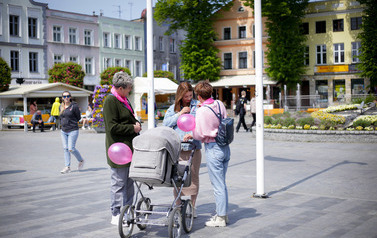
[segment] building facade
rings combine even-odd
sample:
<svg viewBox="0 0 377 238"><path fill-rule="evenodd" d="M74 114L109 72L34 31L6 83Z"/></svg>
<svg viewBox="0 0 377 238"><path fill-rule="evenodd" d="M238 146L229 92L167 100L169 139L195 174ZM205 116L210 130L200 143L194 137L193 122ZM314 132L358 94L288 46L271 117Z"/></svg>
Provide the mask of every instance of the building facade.
<svg viewBox="0 0 377 238"><path fill-rule="evenodd" d="M319 1L309 3L306 16L303 20L303 33L307 36L305 65L307 65L307 72L303 79L302 89L312 95L320 95L320 107L336 104L350 102L352 98L367 93L366 89L369 84L369 80L363 78L358 75L357 65L359 62L358 56L360 52L359 49L361 45L360 41L357 37L361 30L363 7L359 2L351 0L346 0L342 1Z"/></svg>
<svg viewBox="0 0 377 238"><path fill-rule="evenodd" d="M11 84L17 84L16 79L19 78L25 80L24 84L33 84L46 83L47 76L46 43L46 38L45 17L47 4L38 3L31 0L2 0L0 3L0 56L8 63L12 70L11 76L12 78Z"/></svg>
<svg viewBox="0 0 377 238"><path fill-rule="evenodd" d="M141 77L144 72L144 27L142 22L132 21L128 21L109 17L99 16L99 42L100 46L99 50L100 66L101 72L107 68L117 66L129 68L133 77Z"/></svg>

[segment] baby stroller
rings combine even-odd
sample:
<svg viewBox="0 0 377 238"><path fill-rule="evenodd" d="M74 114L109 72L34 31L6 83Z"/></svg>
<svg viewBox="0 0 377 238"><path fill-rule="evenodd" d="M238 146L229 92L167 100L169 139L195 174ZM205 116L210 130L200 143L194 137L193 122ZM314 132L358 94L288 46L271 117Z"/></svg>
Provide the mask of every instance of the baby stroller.
<svg viewBox="0 0 377 238"><path fill-rule="evenodd" d="M192 230L194 217L194 208L190 199L184 200L180 198L181 193L183 187L190 186L191 182L190 169L195 147L190 141L191 156L189 160L179 162L179 158L181 147L181 142L177 133L172 129L168 127L159 127L148 130L134 139L133 142L134 151L129 173L129 177L134 180L137 190L133 206L127 205L122 208L118 225L119 233L122 238L131 236L135 224L140 230L144 230L149 225L167 226L169 237L179 237L182 233L182 228L187 234ZM143 183L150 189L154 187L173 187L178 195L171 204L165 205L159 204L152 204L150 198L144 196L141 190ZM180 199L180 205L175 204ZM140 199L137 198L140 194Z"/></svg>

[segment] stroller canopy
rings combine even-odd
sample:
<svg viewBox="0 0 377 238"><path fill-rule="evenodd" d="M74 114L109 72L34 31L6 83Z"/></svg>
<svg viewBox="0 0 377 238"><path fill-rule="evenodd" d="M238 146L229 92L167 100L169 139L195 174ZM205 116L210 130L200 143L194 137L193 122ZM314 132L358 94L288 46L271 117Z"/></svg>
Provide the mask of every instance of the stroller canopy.
<svg viewBox="0 0 377 238"><path fill-rule="evenodd" d="M178 135L172 128L163 126L162 127L158 127L150 129L143 133L139 136L135 137L133 141L133 146L135 150L142 151L160 151L166 149L170 155L174 162L178 161L181 147L180 139Z"/></svg>

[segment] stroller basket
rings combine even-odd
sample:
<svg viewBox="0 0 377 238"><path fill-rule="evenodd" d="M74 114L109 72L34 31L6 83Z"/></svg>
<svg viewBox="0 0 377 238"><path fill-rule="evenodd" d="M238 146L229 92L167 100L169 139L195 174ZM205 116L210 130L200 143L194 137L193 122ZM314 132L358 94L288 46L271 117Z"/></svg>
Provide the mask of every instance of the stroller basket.
<svg viewBox="0 0 377 238"><path fill-rule="evenodd" d="M133 144L134 151L130 169L129 177L134 180L145 183L151 186L169 187L173 186L171 180L176 170L175 167L177 166L178 162L181 144L180 139L176 132L172 129L168 127L158 127L149 130L134 139Z"/></svg>

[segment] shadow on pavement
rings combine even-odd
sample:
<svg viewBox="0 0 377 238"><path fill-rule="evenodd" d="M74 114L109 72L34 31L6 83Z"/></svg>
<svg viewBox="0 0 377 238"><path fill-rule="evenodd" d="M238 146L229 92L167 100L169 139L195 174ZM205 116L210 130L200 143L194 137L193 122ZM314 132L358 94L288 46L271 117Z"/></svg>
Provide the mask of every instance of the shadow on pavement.
<svg viewBox="0 0 377 238"><path fill-rule="evenodd" d="M0 175L12 174L19 173L23 173L27 171L25 170L11 170L7 171L0 171Z"/></svg>

